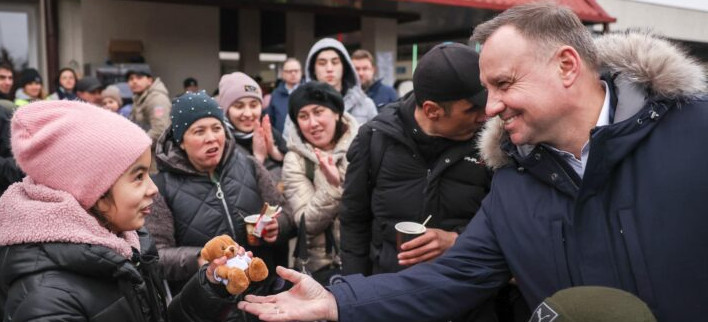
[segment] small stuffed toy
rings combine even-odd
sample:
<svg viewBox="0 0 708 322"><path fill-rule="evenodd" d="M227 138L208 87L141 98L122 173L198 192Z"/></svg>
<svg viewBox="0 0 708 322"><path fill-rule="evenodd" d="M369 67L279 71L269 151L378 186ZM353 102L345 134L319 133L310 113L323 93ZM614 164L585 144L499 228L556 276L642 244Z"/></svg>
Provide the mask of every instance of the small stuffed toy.
<svg viewBox="0 0 708 322"><path fill-rule="evenodd" d="M268 274L268 269L261 258L252 258L246 255L237 255L238 247L235 241L229 235L222 235L213 238L207 242L201 251L201 257L210 262L225 255L228 259L226 265L219 266L214 273L216 280L224 283L228 292L233 295L241 294L247 289L251 281L258 282L267 278Z"/></svg>

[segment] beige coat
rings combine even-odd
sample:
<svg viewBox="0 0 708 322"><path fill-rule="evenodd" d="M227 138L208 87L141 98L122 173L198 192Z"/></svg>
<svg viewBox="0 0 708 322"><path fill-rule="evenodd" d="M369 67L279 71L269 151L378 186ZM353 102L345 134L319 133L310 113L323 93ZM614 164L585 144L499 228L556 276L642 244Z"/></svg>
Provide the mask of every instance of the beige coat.
<svg viewBox="0 0 708 322"><path fill-rule="evenodd" d="M333 224L335 240L339 245L339 226L338 213L340 201L342 194L342 187L334 187L328 183L319 166L312 145L303 141L298 134L293 133L288 139L288 147L289 151L285 156L283 164L282 177L284 185L284 194L292 209L292 218L295 224L299 226L301 217L305 215L309 259L306 267L311 273L333 262L331 256L327 256L325 250L325 229ZM354 137L358 131L357 121L350 115L345 113L343 119L348 128L336 145L332 153L333 159L338 168L342 183L348 164L346 157L346 153ZM306 174L305 157L315 163L314 182L310 181Z"/></svg>
<svg viewBox="0 0 708 322"><path fill-rule="evenodd" d="M155 143L162 133L170 124L170 113L172 105L168 92L165 86L159 78L155 78L153 84L142 93L133 97L134 102L130 117L130 119L144 129L153 142L153 148Z"/></svg>

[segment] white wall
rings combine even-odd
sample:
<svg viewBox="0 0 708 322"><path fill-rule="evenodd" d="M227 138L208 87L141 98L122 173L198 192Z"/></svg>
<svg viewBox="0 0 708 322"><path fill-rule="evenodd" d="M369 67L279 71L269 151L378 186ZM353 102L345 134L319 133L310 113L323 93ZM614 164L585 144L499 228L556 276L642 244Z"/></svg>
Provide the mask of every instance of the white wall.
<svg viewBox="0 0 708 322"><path fill-rule="evenodd" d="M64 0L58 2L58 7L59 25L58 32L59 42L58 46L59 64L59 68L70 67L81 74L83 63L83 39L81 19L81 4L80 0Z"/></svg>
<svg viewBox="0 0 708 322"><path fill-rule="evenodd" d="M60 10L60 35L73 35L81 40L69 41L64 37L60 37L60 63L64 66L73 58L82 66L87 63L97 66L103 65L108 57L108 44L111 39L126 39L141 40L144 47L144 56L154 75L161 78L168 88L171 96L182 92L182 79L192 76L198 79L200 87L210 92L216 88L220 74L219 54L219 12L217 7L129 1L91 0L68 0L74 3L80 1L78 8L68 4L63 7L79 9L80 14L71 16ZM81 27L76 29L74 18L79 20ZM82 53L75 52L77 47L83 47ZM67 16L73 20L66 21Z"/></svg>
<svg viewBox="0 0 708 322"><path fill-rule="evenodd" d="M708 42L708 28L705 27L708 20L708 12L669 6L646 3L633 0L597 0L598 4L603 8L612 16L617 18L617 22L610 25L610 30L621 30L629 28L649 28L663 35L673 39L703 42Z"/></svg>

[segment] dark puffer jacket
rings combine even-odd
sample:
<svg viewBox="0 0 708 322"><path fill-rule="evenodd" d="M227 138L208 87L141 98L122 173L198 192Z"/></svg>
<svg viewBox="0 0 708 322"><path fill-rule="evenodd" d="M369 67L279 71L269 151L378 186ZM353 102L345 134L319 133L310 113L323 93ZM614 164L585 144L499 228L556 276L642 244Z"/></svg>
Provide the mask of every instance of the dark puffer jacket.
<svg viewBox="0 0 708 322"><path fill-rule="evenodd" d="M362 126L347 155L350 162L345 181L340 215L341 227L341 244L343 267L345 274L359 273L363 274L393 272L406 268L398 265L394 224L403 221L423 222L428 215L432 215L428 227L458 232L462 232L479 207L490 186L491 174L478 160L476 147L473 139L452 145L442 153L432 167L425 161L416 143L407 133L401 120L401 113L411 113L415 108L415 98L411 95L386 107L376 118Z"/></svg>
<svg viewBox="0 0 708 322"><path fill-rule="evenodd" d="M106 247L86 244L52 243L33 244L19 244L0 248L0 311L5 321L51 320L72 321L166 321L168 317L157 267L157 252L146 231L139 232L142 254L135 251L131 261ZM218 308L229 302L220 296L226 293L206 281L204 273L190 280L185 292L171 301L169 317L174 320L198 320L209 321L214 319Z"/></svg>
<svg viewBox="0 0 708 322"><path fill-rule="evenodd" d="M279 228L279 239L273 244L264 244L255 247L247 245L245 224L242 216L259 213L263 203L285 205L281 195L277 190L267 170L254 159L234 147L234 140L230 132L226 131L225 151L217 171L218 175L218 183L214 182L204 173L200 173L192 166L184 152L171 140L171 131L167 130L159 139L156 154L159 172L153 178L161 193L155 197L152 215L146 218L146 226L155 239L160 255L160 264L167 280L171 282L172 292L178 291L183 283L198 270L197 259L202 246L213 237L226 233L256 256L261 257L273 272L276 265L287 265L287 242L292 226L286 213L277 217ZM267 294L275 282L276 275L272 273L265 282L259 283L258 288L248 293ZM223 200L216 196L220 190L223 194Z"/></svg>

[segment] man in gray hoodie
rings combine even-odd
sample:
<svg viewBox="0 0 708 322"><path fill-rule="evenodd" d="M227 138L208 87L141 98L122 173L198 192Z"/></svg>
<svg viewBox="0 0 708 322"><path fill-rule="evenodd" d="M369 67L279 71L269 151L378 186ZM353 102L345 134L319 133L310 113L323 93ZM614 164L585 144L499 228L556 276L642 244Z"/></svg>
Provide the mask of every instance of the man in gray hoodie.
<svg viewBox="0 0 708 322"><path fill-rule="evenodd" d="M133 94L133 108L129 119L144 129L153 141L153 145L165 129L169 126L170 122L169 116L172 104L167 90L165 86L159 78L153 78L150 72L139 70L128 71L127 76L128 84Z"/></svg>
<svg viewBox="0 0 708 322"><path fill-rule="evenodd" d="M351 114L358 123L358 125L362 125L375 117L378 113L374 102L366 94L362 89L360 81L350 57L346 49L342 43L332 38L323 38L314 44L309 51L308 57L305 63L305 74L306 82L313 81L325 82L333 87L340 92L343 98L345 107L345 112ZM292 120L287 119L283 134L286 138L293 128Z"/></svg>
<svg viewBox="0 0 708 322"><path fill-rule="evenodd" d="M345 112L349 113L361 124L365 123L377 115L377 111L374 103L362 90L360 81L346 49L341 42L331 38L324 38L315 43L310 50L306 63L306 67L305 72L307 81L316 81L325 82L332 86L341 93L344 100L345 108Z"/></svg>

